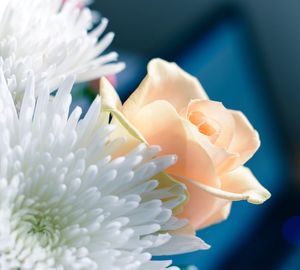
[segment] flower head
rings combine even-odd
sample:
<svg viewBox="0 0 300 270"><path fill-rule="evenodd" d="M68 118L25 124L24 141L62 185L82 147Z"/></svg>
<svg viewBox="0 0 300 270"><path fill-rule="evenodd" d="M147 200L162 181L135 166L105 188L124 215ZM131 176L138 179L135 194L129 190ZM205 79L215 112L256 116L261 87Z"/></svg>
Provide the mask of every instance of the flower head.
<svg viewBox="0 0 300 270"><path fill-rule="evenodd" d="M69 108L71 101L70 91L74 78L68 78L61 86L54 98L50 98L49 88L37 89L32 74L28 75L26 86L20 109L17 110L7 85L1 66L0 71L0 231L0 269L44 270L49 269L91 270L95 269L112 270L153 270L165 269L170 265L170 261L152 261L150 256L179 253L208 247L202 241L190 233L187 221L175 217L176 207L185 199L184 187L180 184L167 182L160 172L175 162L174 156L157 157L159 147L147 147L143 143L126 155L115 159L111 157L124 141L119 138L112 141L108 136L113 128L100 113L100 97L96 98L84 118L80 120L81 110L77 107L69 116Z"/></svg>
<svg viewBox="0 0 300 270"><path fill-rule="evenodd" d="M151 144L159 144L162 148L162 154L168 154L175 153L178 157L178 162L166 171L181 182L185 183L190 193L190 199L184 211L183 216L188 217L196 228L202 228L227 218L230 211L231 201L244 200L257 204L262 203L270 197L270 193L260 184L248 168L243 166L245 162L249 160L259 147L260 143L258 134L242 112L226 109L221 103L210 100L198 80L181 69L174 63L169 63L160 59L153 59L148 66L148 74L134 93L130 96L126 102L122 105L114 89L103 79L101 90L105 110L112 113L116 121L126 128L120 129L121 134L129 137L130 146L134 146L142 141Z"/></svg>
<svg viewBox="0 0 300 270"><path fill-rule="evenodd" d="M102 19L101 22L94 30L90 31L93 25L91 10L86 7L79 8L77 0L70 0L63 4L62 0L0 0L0 55L3 59L4 63L4 74L11 92L16 103L20 103L29 70L33 70L35 75L35 82L38 89L45 79L51 91L56 90L59 84L69 75L76 75L77 82L81 82L99 78L99 77L116 73L124 68L124 63L110 63L117 60L118 55L114 52L102 55L112 41L114 36L113 33L109 33L99 40L99 38L103 33L108 23L107 19Z"/></svg>

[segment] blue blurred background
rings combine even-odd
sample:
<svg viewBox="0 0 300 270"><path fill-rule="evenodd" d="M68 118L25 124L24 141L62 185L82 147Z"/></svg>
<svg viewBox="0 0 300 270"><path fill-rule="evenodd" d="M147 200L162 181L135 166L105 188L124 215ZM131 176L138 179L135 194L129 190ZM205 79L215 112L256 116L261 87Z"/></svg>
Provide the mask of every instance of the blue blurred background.
<svg viewBox="0 0 300 270"><path fill-rule="evenodd" d="M294 270L300 269L300 184L298 167L299 161L299 146L300 124L298 119L300 110L300 1L257 0L184 0L153 0L149 1L135 0L126 1L114 0L96 0L91 7L110 19L109 29L116 33L114 49L120 53L120 59L126 62L128 68L117 76L117 88L123 100L127 98L145 75L147 62L154 57L160 57L177 63L200 80L211 99L223 102L226 107L243 111L259 132L261 136L262 146L253 159L247 164L255 173L257 177L272 193L272 198L261 206L240 202L234 204L230 217L227 221L198 232L199 236L212 245L210 250L172 257L175 265L182 265L183 269L195 270L242 269L267 269ZM183 268L188 265L194 265L189 268Z"/></svg>

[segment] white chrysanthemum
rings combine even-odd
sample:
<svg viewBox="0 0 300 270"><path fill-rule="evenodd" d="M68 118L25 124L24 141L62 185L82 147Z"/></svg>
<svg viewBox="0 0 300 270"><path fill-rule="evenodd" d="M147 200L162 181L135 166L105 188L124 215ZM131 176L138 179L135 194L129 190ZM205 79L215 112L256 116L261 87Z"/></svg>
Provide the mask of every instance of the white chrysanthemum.
<svg viewBox="0 0 300 270"><path fill-rule="evenodd" d="M102 35L107 25L107 19L102 19L101 23L92 31L88 32L92 27L92 15L91 10L85 7L79 9L77 0L68 0L65 4L60 0L0 0L0 55L4 60L4 73L8 83L9 88L13 95L15 101L18 103L21 99L28 71L33 69L35 76L38 89L45 78L51 90L55 90L62 81L69 75L76 75L78 82L86 81L98 78L102 76L116 73L124 68L124 63L110 63L116 60L118 56L116 52L101 55L113 40L113 33L108 33L98 42L99 37Z"/></svg>
<svg viewBox="0 0 300 270"><path fill-rule="evenodd" d="M89 5L93 3L95 1L93 0L78 0L77 2L81 5ZM70 1L68 0L62 0L65 1Z"/></svg>
<svg viewBox="0 0 300 270"><path fill-rule="evenodd" d="M155 177L160 172L175 161L173 156L157 157L158 147L148 148L142 144L126 156L113 159L111 155L122 145L123 139L112 140L108 139L112 126L105 123L100 114L100 97L96 98L85 117L79 121L81 110L77 107L68 117L71 100L70 90L73 82L69 77L62 85L53 99L45 88L35 96L35 85L32 74L27 78L27 85L20 110L16 108L0 67L0 257L0 270L91 270L95 269L112 270L158 270L165 269L170 265L170 261L151 261L151 255L164 255L184 252L208 247L198 238L177 230L186 226L187 221L177 219L171 212L184 198L183 187L179 184L169 188L159 187Z"/></svg>

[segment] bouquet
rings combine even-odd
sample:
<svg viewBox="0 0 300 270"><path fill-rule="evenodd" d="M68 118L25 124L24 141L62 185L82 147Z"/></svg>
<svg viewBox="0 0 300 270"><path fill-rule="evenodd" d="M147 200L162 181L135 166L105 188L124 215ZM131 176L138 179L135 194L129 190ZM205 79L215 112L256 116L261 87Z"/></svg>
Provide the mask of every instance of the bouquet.
<svg viewBox="0 0 300 270"><path fill-rule="evenodd" d="M245 164L260 146L259 136L243 113L226 108L219 102L210 100L199 81L175 64L159 59L150 60L146 77L123 105L115 89L105 76L113 75L125 69L125 64L119 61L117 52L104 53L113 39L113 33L103 34L109 21L103 17L95 26L95 14L87 7L87 1L71 0L1 0L0 5L0 244L0 270L97 270L173 270L177 269L170 260L154 260L153 256L171 255L207 249L211 246L196 236L195 231L227 219L233 201L246 200L251 203L260 204L270 197L270 193L261 185ZM70 108L72 100L72 88L75 83L90 81L100 79L99 93L84 116L80 107Z"/></svg>

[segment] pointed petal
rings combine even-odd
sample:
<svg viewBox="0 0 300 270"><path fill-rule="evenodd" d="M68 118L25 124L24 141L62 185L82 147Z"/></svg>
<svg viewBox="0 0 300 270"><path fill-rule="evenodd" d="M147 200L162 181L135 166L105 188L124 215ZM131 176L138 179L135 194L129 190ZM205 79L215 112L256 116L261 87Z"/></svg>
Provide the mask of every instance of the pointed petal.
<svg viewBox="0 0 300 270"><path fill-rule="evenodd" d="M242 166L229 173L221 177L222 186L221 188L217 188L203 184L196 180L185 178L184 180L191 183L196 186L200 189L210 194L223 199L233 201L247 200L250 203L256 204L260 204L269 199L271 195L269 191L264 188L257 180L248 168Z"/></svg>
<svg viewBox="0 0 300 270"><path fill-rule="evenodd" d="M271 195L269 191L264 188L258 181L252 173L250 169L241 165L240 167L231 172L227 173L226 175L222 176L222 188L224 191L241 194L248 202L256 204L260 204L269 199Z"/></svg>
<svg viewBox="0 0 300 270"><path fill-rule="evenodd" d="M133 137L137 139L141 142L147 143L143 136L130 122L125 116L122 111L123 110L121 102L117 93L113 86L110 83L106 78L102 78L100 82L100 94L102 98L102 111L111 113L120 124L125 127L125 128Z"/></svg>
<svg viewBox="0 0 300 270"><path fill-rule="evenodd" d="M102 106L105 107L103 108L108 110L110 109L122 111L122 104L118 95L116 91L109 81L104 77L100 79L100 95L102 98Z"/></svg>

